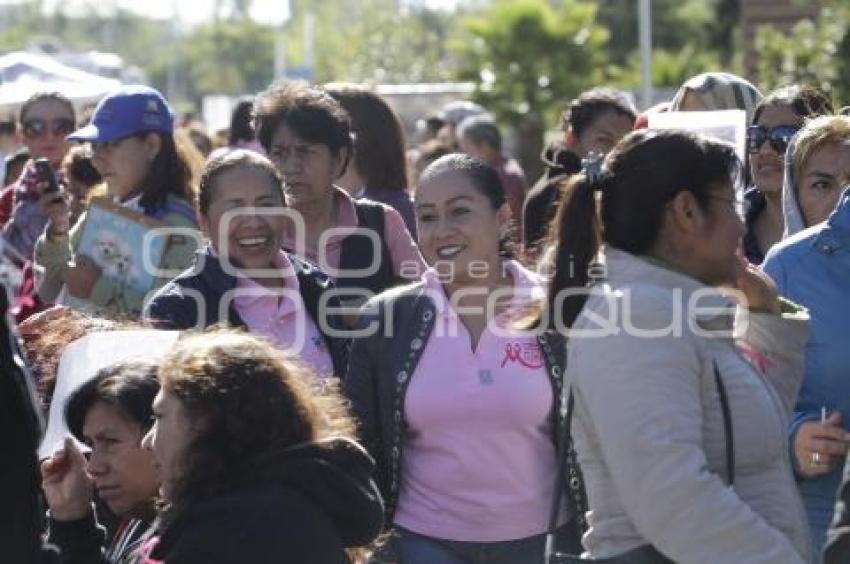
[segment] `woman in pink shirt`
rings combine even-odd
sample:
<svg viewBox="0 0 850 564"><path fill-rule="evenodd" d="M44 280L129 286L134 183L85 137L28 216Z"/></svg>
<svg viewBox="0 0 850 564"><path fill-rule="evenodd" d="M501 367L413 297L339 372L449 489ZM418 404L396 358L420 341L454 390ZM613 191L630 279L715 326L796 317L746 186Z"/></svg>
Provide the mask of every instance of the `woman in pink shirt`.
<svg viewBox="0 0 850 564"><path fill-rule="evenodd" d="M348 289L346 297L359 297L359 303L406 278L417 279L424 269L422 258L399 213L389 206L365 199L355 200L335 184L344 173L353 153L353 139L349 116L336 100L323 90L297 82L274 86L258 95L254 108L256 136L283 177L286 205L297 212L301 221L291 220L283 241L284 248L313 262L334 279L338 287Z"/></svg>
<svg viewBox="0 0 850 564"><path fill-rule="evenodd" d="M198 214L203 232L210 242L197 256L193 266L160 289L147 306L143 315L163 326L176 329L203 328L220 322L244 328L265 337L278 347L296 356L321 376L341 375L346 365L346 341L333 336L330 328L342 328L342 321L331 315L340 304L332 299L324 303L322 295L334 286L326 275L310 264L280 249L285 219L290 212L283 204L282 182L275 166L260 154L242 149L234 150L208 162L201 175L198 199Z"/></svg>
<svg viewBox="0 0 850 564"><path fill-rule="evenodd" d="M417 284L388 291L369 302L361 314L361 336L353 340L345 385L361 427L362 438L377 461L377 478L385 498L389 522L394 526L393 547L403 564L496 562L507 564L540 561L556 481L556 439L563 423L560 406L565 347L563 338L554 333L522 331L517 323L544 292L540 278L514 261L503 256L499 238L509 214L503 189L495 171L469 155L451 154L436 161L424 171L414 200L421 248L431 267ZM562 549L575 550L578 546L572 518L563 509L558 522Z"/></svg>

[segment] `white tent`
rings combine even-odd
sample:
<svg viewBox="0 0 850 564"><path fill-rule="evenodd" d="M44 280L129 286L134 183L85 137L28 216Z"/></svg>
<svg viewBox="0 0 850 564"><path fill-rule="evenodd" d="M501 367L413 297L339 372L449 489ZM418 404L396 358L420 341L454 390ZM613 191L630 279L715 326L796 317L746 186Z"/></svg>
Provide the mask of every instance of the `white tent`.
<svg viewBox="0 0 850 564"><path fill-rule="evenodd" d="M0 57L0 107L8 111L18 106L33 94L42 90L59 91L78 105L96 101L106 93L120 85L119 81L106 78L70 67L59 62L46 55L24 52L14 52Z"/></svg>

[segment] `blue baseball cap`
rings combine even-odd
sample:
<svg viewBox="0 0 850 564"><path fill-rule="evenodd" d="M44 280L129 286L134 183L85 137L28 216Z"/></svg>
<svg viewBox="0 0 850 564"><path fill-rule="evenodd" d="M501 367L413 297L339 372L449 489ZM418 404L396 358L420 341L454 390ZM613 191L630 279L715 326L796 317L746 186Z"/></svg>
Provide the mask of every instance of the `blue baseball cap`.
<svg viewBox="0 0 850 564"><path fill-rule="evenodd" d="M68 135L66 139L78 141L108 142L142 132L159 132L171 134L174 128L174 115L166 100L158 90L142 85L127 85L112 91L99 102L94 111L90 124Z"/></svg>

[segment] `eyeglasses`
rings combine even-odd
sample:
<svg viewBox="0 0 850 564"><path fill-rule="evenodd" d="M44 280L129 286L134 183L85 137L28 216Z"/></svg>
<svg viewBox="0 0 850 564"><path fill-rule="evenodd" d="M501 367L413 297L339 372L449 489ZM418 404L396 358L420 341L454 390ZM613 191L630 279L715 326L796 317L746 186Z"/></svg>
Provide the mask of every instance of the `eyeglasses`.
<svg viewBox="0 0 850 564"><path fill-rule="evenodd" d="M71 119L65 118L55 119L50 121L40 118L31 118L23 122L22 126L23 134L29 138L38 138L43 137L47 134L48 130L55 136L66 136L72 132L75 128L75 122Z"/></svg>
<svg viewBox="0 0 850 564"><path fill-rule="evenodd" d="M747 130L747 148L748 152L753 153L757 152L761 147L768 140L772 148L779 154L784 154L791 139L797 132L800 128L793 126L783 125L778 127L768 128L761 126L750 126Z"/></svg>

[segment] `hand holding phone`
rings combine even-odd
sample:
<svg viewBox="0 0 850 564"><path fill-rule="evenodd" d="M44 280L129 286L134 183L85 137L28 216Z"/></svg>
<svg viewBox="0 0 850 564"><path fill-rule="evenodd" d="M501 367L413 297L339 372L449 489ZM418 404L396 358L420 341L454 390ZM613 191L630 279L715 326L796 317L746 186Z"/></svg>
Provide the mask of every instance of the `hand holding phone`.
<svg viewBox="0 0 850 564"><path fill-rule="evenodd" d="M70 227L70 207L65 193L60 186L55 173L46 158L40 158L35 161L36 175L40 192L40 205L44 214L48 217L48 233L54 235L67 233Z"/></svg>
<svg viewBox="0 0 850 564"><path fill-rule="evenodd" d="M56 193L60 192L60 187L55 174L47 159L45 158L40 158L35 161L35 166L39 183L42 194Z"/></svg>

